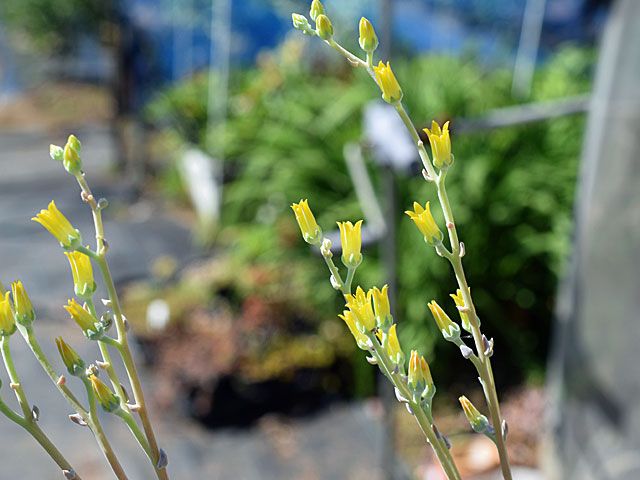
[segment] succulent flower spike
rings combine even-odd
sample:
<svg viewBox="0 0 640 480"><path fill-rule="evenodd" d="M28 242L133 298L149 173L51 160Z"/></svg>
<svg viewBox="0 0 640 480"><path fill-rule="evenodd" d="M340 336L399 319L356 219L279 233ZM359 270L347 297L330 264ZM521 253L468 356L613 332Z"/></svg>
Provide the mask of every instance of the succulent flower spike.
<svg viewBox="0 0 640 480"><path fill-rule="evenodd" d="M445 122L442 128L433 120L431 130L427 128L422 130L427 134L431 147L434 166L439 169L450 166L453 162L453 156L451 153L451 144L449 132L449 121Z"/></svg>
<svg viewBox="0 0 640 480"><path fill-rule="evenodd" d="M375 51L378 46L378 39L373 26L369 20L362 16L359 23L359 44L362 50L369 53Z"/></svg>
<svg viewBox="0 0 640 480"><path fill-rule="evenodd" d="M31 302L21 281L16 281L11 284L12 294L15 312L15 321L22 325L29 326L35 319L35 312Z"/></svg>
<svg viewBox="0 0 640 480"><path fill-rule="evenodd" d="M72 250L81 244L82 241L80 233L68 220L56 206L54 201L51 201L46 210L41 210L32 220L39 223L51 233L60 243L65 249Z"/></svg>
<svg viewBox="0 0 640 480"><path fill-rule="evenodd" d="M361 287L357 287L356 294L354 295L350 294L345 296L347 308L355 314L355 319L361 330L371 331L376 327L375 316L371 301L372 291L365 293Z"/></svg>
<svg viewBox="0 0 640 480"><path fill-rule="evenodd" d="M362 220L359 220L355 225L348 221L344 222L337 222L339 228L342 248L342 255L341 259L344 265L349 268L356 268L362 262L361 247L362 240L361 237L361 232Z"/></svg>
<svg viewBox="0 0 640 480"><path fill-rule="evenodd" d="M322 232L316 221L315 217L309 207L307 199L302 199L298 203L294 203L290 206L294 212L295 216L304 240L310 244L316 244L322 241Z"/></svg>
<svg viewBox="0 0 640 480"><path fill-rule="evenodd" d="M371 290L372 294L374 310L375 310L375 315L378 326L384 326L389 324L391 320L391 315L388 294L388 285L384 285L381 290L375 287Z"/></svg>
<svg viewBox="0 0 640 480"><path fill-rule="evenodd" d="M360 330L357 325L357 321L354 313L349 310L345 310L342 315L338 315L346 324L348 326L349 330L355 339L359 348L366 350L368 349L369 340L367 336L362 332Z"/></svg>
<svg viewBox="0 0 640 480"><path fill-rule="evenodd" d="M95 375L90 375L89 378L93 390L99 403L104 410L108 412L113 412L119 408L120 404L119 398L112 392L110 388Z"/></svg>
<svg viewBox="0 0 640 480"><path fill-rule="evenodd" d="M76 251L71 252L65 252L70 264L74 285L75 294L80 298L86 299L91 298L96 289L96 284L94 280L92 267L90 258L86 254Z"/></svg>
<svg viewBox="0 0 640 480"><path fill-rule="evenodd" d="M452 340L456 337L459 338L460 334L460 329L458 325L453 322L443 309L439 306L435 300L434 300L427 304L434 318L439 329L442 333L445 339Z"/></svg>
<svg viewBox="0 0 640 480"><path fill-rule="evenodd" d="M323 39L328 41L333 37L334 31L333 26L329 18L325 15L322 14L317 16L316 21L316 31L319 37Z"/></svg>
<svg viewBox="0 0 640 480"><path fill-rule="evenodd" d="M413 205L414 211L404 211L413 221L423 235L426 242L432 245L442 242L443 235L436 223L430 211L430 202L426 203L424 208L418 203L415 201Z"/></svg>
<svg viewBox="0 0 640 480"><path fill-rule="evenodd" d="M69 373L74 376L80 376L84 374L85 368L85 364L84 362L74 349L65 342L62 337L57 337L55 340L59 354Z"/></svg>
<svg viewBox="0 0 640 480"><path fill-rule="evenodd" d="M374 66L374 72L377 83L382 92L382 97L386 102L391 104L400 102L403 96L403 92L390 66L389 61L385 65L381 60L377 66Z"/></svg>
<svg viewBox="0 0 640 480"><path fill-rule="evenodd" d="M14 315L12 311L10 297L10 293L5 291L4 295L0 295L0 336L10 336L16 331L16 327Z"/></svg>
<svg viewBox="0 0 640 480"><path fill-rule="evenodd" d="M94 317L87 309L82 306L74 299L70 299L64 307L71 317L82 330L85 335L88 338L92 340L98 340L103 336L107 326Z"/></svg>

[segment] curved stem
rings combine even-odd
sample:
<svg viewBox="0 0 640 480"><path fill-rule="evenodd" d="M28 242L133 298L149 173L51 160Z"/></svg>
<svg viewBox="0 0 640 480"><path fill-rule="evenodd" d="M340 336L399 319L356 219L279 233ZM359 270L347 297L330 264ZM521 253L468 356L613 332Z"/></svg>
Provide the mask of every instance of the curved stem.
<svg viewBox="0 0 640 480"><path fill-rule="evenodd" d="M144 451L151 461L153 461L152 457L152 453L149 446L148 442L146 438L133 417L132 414L127 411L120 409L119 411L113 412L117 415L122 419L129 428L132 433Z"/></svg>
<svg viewBox="0 0 640 480"><path fill-rule="evenodd" d="M89 409L90 426L104 454L114 473L119 480L128 480L128 478L117 458L104 431L98 415L96 398L88 378L86 376L81 378L86 390L89 403Z"/></svg>
<svg viewBox="0 0 640 480"><path fill-rule="evenodd" d="M17 373L11 354L9 342L10 342L10 336L3 336L0 342L4 364L10 380L12 389L13 389L19 404L22 410L24 418L27 419L32 418L32 411Z"/></svg>

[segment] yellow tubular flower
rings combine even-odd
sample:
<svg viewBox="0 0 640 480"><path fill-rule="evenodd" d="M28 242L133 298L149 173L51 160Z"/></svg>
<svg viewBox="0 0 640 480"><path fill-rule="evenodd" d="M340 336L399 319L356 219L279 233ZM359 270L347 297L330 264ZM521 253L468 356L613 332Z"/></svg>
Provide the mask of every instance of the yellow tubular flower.
<svg viewBox="0 0 640 480"><path fill-rule="evenodd" d="M434 300L427 304L434 318L439 329L443 334L445 338L453 336L457 333L459 334L459 327L457 326L437 303L435 300Z"/></svg>
<svg viewBox="0 0 640 480"><path fill-rule="evenodd" d="M11 286L15 312L15 320L22 325L27 326L31 324L35 319L35 312L31 302L21 281L16 281L11 284Z"/></svg>
<svg viewBox="0 0 640 480"><path fill-rule="evenodd" d="M388 333L387 348L387 353L394 363L401 363L402 359L404 355L401 349L399 341L397 336L396 329L396 324L393 324L390 328Z"/></svg>
<svg viewBox="0 0 640 480"><path fill-rule="evenodd" d="M7 292L0 297L0 336L8 336L14 333L16 329L15 319L11 308L10 297L9 299L10 294L11 293Z"/></svg>
<svg viewBox="0 0 640 480"><path fill-rule="evenodd" d="M424 380L425 380L427 387L433 385L433 382L431 374L430 369L426 360L422 355L420 358L420 365L421 375Z"/></svg>
<svg viewBox="0 0 640 480"><path fill-rule="evenodd" d="M433 385L433 382L428 364L424 358L425 357L420 356L416 350L412 350L409 365L408 382L415 390L420 390Z"/></svg>
<svg viewBox="0 0 640 480"><path fill-rule="evenodd" d="M98 321L87 309L82 306L74 299L70 299L64 307L71 317L82 330L88 338L93 339L102 334L105 328Z"/></svg>
<svg viewBox="0 0 640 480"><path fill-rule="evenodd" d="M382 92L383 99L388 103L394 103L399 102L402 98L403 94L400 86L390 66L389 61L385 65L381 60L378 65L373 67L377 83Z"/></svg>
<svg viewBox="0 0 640 480"><path fill-rule="evenodd" d="M317 223L313 214L308 205L308 199L302 199L298 203L294 203L290 206L294 212L296 219L301 231L304 240L310 244L316 244L320 242L322 238L321 230Z"/></svg>
<svg viewBox="0 0 640 480"><path fill-rule="evenodd" d="M433 245L442 241L443 235L436 223L430 211L430 202L426 203L424 209L419 203L415 202L413 205L414 211L404 211L413 221L423 235L426 242Z"/></svg>
<svg viewBox="0 0 640 480"><path fill-rule="evenodd" d="M362 50L369 53L375 51L378 46L378 39L373 26L369 20L362 16L359 23L359 44Z"/></svg>
<svg viewBox="0 0 640 480"><path fill-rule="evenodd" d="M345 310L342 315L338 315L346 324L348 326L349 330L355 339L360 349L367 349L368 337L362 332L358 328L356 322L355 314L349 310Z"/></svg>
<svg viewBox="0 0 640 480"><path fill-rule="evenodd" d="M457 307L464 307L465 305L464 299L462 293L460 289L458 289L455 294L449 294L454 301ZM464 312L459 312L461 320L462 326L466 331L470 332L472 331L469 319L468 313ZM469 289L469 295L470 293L470 287Z"/></svg>
<svg viewBox="0 0 640 480"><path fill-rule="evenodd" d="M339 228L342 248L342 255L341 259L344 265L350 268L355 268L362 262L361 247L361 232L362 220L359 220L354 226L350 221L344 222L337 222Z"/></svg>
<svg viewBox="0 0 640 480"><path fill-rule="evenodd" d="M451 144L449 132L449 121L445 122L442 128L434 121L432 121L432 127L430 131L428 128L422 129L428 136L432 152L434 166L439 169L450 166L453 162L453 157L451 153Z"/></svg>
<svg viewBox="0 0 640 480"><path fill-rule="evenodd" d="M112 392L110 388L95 375L91 375L89 378L93 390L99 403L105 411L112 412L119 408L120 402L117 396Z"/></svg>
<svg viewBox="0 0 640 480"><path fill-rule="evenodd" d="M375 312L376 319L379 325L381 325L388 320L391 316L389 300L388 295L388 285L384 285L381 291L376 286L371 290L372 292L373 304Z"/></svg>
<svg viewBox="0 0 640 480"><path fill-rule="evenodd" d="M81 298L87 299L92 296L96 289L96 284L94 280L92 266L89 256L77 251L65 252L70 264L74 285L74 290L76 295Z"/></svg>
<svg viewBox="0 0 640 480"><path fill-rule="evenodd" d="M356 294L345 295L347 308L354 313L357 322L363 326L368 331L372 331L376 326L374 310L373 309L371 299L372 294L371 290L365 294L365 293L361 287L357 287Z"/></svg>
<svg viewBox="0 0 640 480"><path fill-rule="evenodd" d="M62 337L57 337L55 340L57 348L62 360L70 374L75 376L79 376L83 374L85 366L84 362L73 348L64 341Z"/></svg>
<svg viewBox="0 0 640 480"><path fill-rule="evenodd" d="M66 217L57 208L54 201L51 201L46 210L41 210L32 220L39 223L51 233L60 243L64 248L71 249L81 244L81 237L79 231L73 227Z"/></svg>
<svg viewBox="0 0 640 480"><path fill-rule="evenodd" d="M330 40L333 36L334 32L332 24L329 18L325 15L321 14L316 19L316 31L319 37L326 41Z"/></svg>

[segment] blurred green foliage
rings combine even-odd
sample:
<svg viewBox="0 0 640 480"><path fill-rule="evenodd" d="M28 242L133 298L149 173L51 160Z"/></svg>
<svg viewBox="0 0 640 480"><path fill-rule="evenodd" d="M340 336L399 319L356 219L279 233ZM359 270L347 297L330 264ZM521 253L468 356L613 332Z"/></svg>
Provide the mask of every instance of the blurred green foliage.
<svg viewBox="0 0 640 480"><path fill-rule="evenodd" d="M168 90L149 106L148 117L163 128L171 145L191 143L224 158L225 184L222 219L217 238L241 271L242 265L264 265L280 273L281 281L257 286L269 295L286 297L319 320L336 316L343 304L329 284L325 265L300 238L289 204L306 197L324 231L333 229L337 220L356 220L362 215L344 162L343 146L362 137L361 115L364 104L379 97L379 91L362 70L357 72L331 54L311 59L300 42L287 41L278 52L261 57L256 68L234 72L230 82L227 124L207 126L207 77L202 75ZM486 332L496 338L497 382L514 383L543 371L557 281L570 246L572 209L584 120L582 115L496 130L456 135L456 117L479 117L492 109L518 103L510 96L511 76L509 70L488 70L467 59L423 57L393 65L404 90L407 107L417 126L426 127L432 119L452 121L452 141L456 162L448 177L448 188L462 239L466 246L465 266ZM433 360L434 377L460 381L455 365L461 355L440 338L425 304L434 297L454 317L456 313L449 295L456 284L448 265L424 244L415 226L401 213L415 201L434 200L434 189L417 174L398 178L398 303L395 314L404 348L418 347ZM593 54L566 47L536 72L531 102L589 92ZM367 287L386 283L377 248L369 248L355 281ZM164 179L173 194L180 193L174 167L168 166ZM371 175L379 183L379 172L370 164Z"/></svg>
<svg viewBox="0 0 640 480"><path fill-rule="evenodd" d="M107 19L111 2L106 0L3 0L0 3L0 15L6 26L21 35L26 35L35 46L45 52L63 52L72 47L81 35L94 36L100 31L99 27L102 22Z"/></svg>

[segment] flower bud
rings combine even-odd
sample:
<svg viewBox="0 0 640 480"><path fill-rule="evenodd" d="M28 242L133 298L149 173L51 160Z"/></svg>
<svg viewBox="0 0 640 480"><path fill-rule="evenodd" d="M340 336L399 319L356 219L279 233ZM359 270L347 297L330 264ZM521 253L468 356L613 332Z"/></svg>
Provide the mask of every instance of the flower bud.
<svg viewBox="0 0 640 480"><path fill-rule="evenodd" d="M35 319L35 312L31 302L21 281L16 281L11 284L12 294L15 312L15 321L22 325L29 326Z"/></svg>
<svg viewBox="0 0 640 480"><path fill-rule="evenodd" d="M60 162L62 162L64 157L64 150L62 147L55 145L51 144L49 154L50 152L50 157L54 160Z"/></svg>
<svg viewBox="0 0 640 480"><path fill-rule="evenodd" d="M432 386L433 382L428 364L424 358L425 357L420 356L416 350L412 350L410 358L408 378L409 385L416 391L422 392Z"/></svg>
<svg viewBox="0 0 640 480"><path fill-rule="evenodd" d="M423 235L426 242L432 245L442 242L443 235L436 223L430 211L430 202L426 203L424 209L419 203L415 202L413 205L414 211L404 211L413 221Z"/></svg>
<svg viewBox="0 0 640 480"><path fill-rule="evenodd" d="M89 378L93 390L99 403L104 410L108 412L113 412L120 407L120 399L112 392L110 388L95 375L91 375Z"/></svg>
<svg viewBox="0 0 640 480"><path fill-rule="evenodd" d="M328 17L325 15L319 15L316 19L316 31L319 37L326 41L330 40L333 36L334 32L332 24Z"/></svg>
<svg viewBox="0 0 640 480"><path fill-rule="evenodd" d="M359 44L362 50L369 53L375 51L378 46L378 39L372 24L369 20L362 16L359 23Z"/></svg>
<svg viewBox="0 0 640 480"><path fill-rule="evenodd" d="M316 221L314 216L308 205L308 201L305 199L291 205L292 210L293 210L304 240L310 244L317 244L322 241L322 232Z"/></svg>
<svg viewBox="0 0 640 480"><path fill-rule="evenodd" d="M396 328L396 324L393 324L390 328L387 334L387 346L386 350L388 355L394 363L399 364L404 364L404 354L402 351L397 335Z"/></svg>
<svg viewBox="0 0 640 480"><path fill-rule="evenodd" d="M432 121L432 127L430 131L428 128L422 130L427 134L431 147L433 159L433 163L436 168L441 169L444 167L449 167L453 162L453 156L451 153L451 145L449 131L449 121L445 122L442 128L434 121Z"/></svg>
<svg viewBox="0 0 640 480"><path fill-rule="evenodd" d="M16 327L14 315L12 311L9 292L5 292L4 295L0 295L0 336L10 336L16 331Z"/></svg>
<svg viewBox="0 0 640 480"><path fill-rule="evenodd" d="M71 252L65 252L70 264L74 285L74 293L80 298L87 299L91 298L96 289L96 284L94 280L92 267L90 258L86 254L76 251Z"/></svg>
<svg viewBox="0 0 640 480"><path fill-rule="evenodd" d="M92 340L98 340L103 336L107 326L101 322L84 307L79 304L75 299L70 299L64 307L71 317L82 330L85 335L88 338Z"/></svg>
<svg viewBox="0 0 640 480"><path fill-rule="evenodd" d="M388 325L391 320L391 315L388 294L388 285L384 285L381 290L376 287L372 288L372 296L376 319L378 326Z"/></svg>
<svg viewBox="0 0 640 480"><path fill-rule="evenodd" d="M82 169L82 164L80 156L81 145L78 139L74 135L70 135L64 148L63 155L63 164L68 173L75 175L80 173Z"/></svg>
<svg viewBox="0 0 640 480"><path fill-rule="evenodd" d="M458 325L453 322L435 300L427 304L439 329L447 340L452 340L455 338L460 336L460 329Z"/></svg>
<svg viewBox="0 0 640 480"><path fill-rule="evenodd" d="M64 341L62 337L57 337L55 340L57 348L61 358L69 373L74 376L80 376L84 374L85 364L75 350Z"/></svg>
<svg viewBox="0 0 640 480"><path fill-rule="evenodd" d="M467 312L459 311L460 319L461 317L461 322L463 329L470 333L473 331L470 324L469 316ZM460 308L465 308L465 303L464 298L460 289L458 289L455 294L449 294L454 301L456 306ZM470 287L469 289L469 295L470 293Z"/></svg>
<svg viewBox="0 0 640 480"><path fill-rule="evenodd" d="M403 94L400 86L390 66L389 61L385 65L381 60L378 65L373 67L377 83L381 90L383 99L390 104L399 102L402 98Z"/></svg>
<svg viewBox="0 0 640 480"><path fill-rule="evenodd" d="M41 210L32 220L40 224L50 232L60 243L63 248L71 250L82 244L82 239L79 231L75 229L65 216L60 211L52 200L46 210Z"/></svg>
<svg viewBox="0 0 640 480"><path fill-rule="evenodd" d="M344 265L349 268L356 268L362 262L361 247L361 232L362 220L355 223L355 225L348 221L346 222L337 222L339 228L342 248L342 253L341 260Z"/></svg>
<svg viewBox="0 0 640 480"><path fill-rule="evenodd" d="M325 14L325 10L323 5L320 0L313 0L310 7L310 11L309 13L312 20L317 22L318 17L321 15Z"/></svg>
<svg viewBox="0 0 640 480"><path fill-rule="evenodd" d="M304 15L293 13L292 16L292 21L294 28L303 32L303 33L307 33L311 31L311 26L308 20Z"/></svg>
<svg viewBox="0 0 640 480"><path fill-rule="evenodd" d="M490 437L495 433L486 416L482 415L476 408L467 398L466 396L459 397L459 401L468 420L472 428L475 432L484 434Z"/></svg>

